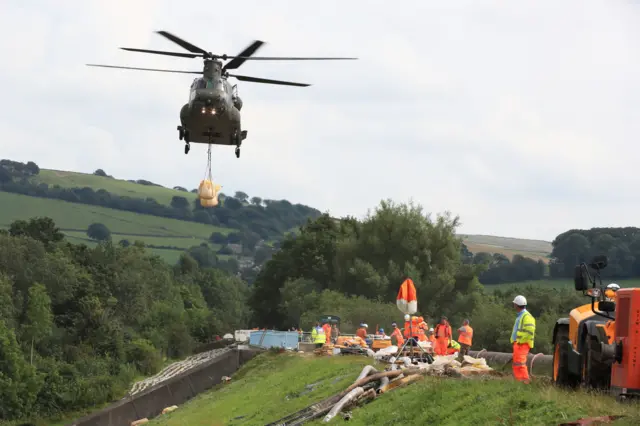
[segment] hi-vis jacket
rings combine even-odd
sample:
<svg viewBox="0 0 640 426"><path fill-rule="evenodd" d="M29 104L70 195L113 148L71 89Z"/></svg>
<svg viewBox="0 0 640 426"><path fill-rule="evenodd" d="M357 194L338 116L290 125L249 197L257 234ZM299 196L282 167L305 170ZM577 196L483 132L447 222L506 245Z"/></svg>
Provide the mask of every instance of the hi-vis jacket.
<svg viewBox="0 0 640 426"><path fill-rule="evenodd" d="M326 343L326 336L324 331L322 327L313 327L311 335L312 337L313 343L317 343L315 344L322 343L322 344Z"/></svg>
<svg viewBox="0 0 640 426"><path fill-rule="evenodd" d="M511 340L510 338L511 343L528 344L530 348L534 348L534 342L536 323L535 319L528 311L524 311L522 314L517 317L514 325L514 329L516 336L515 341L512 334Z"/></svg>

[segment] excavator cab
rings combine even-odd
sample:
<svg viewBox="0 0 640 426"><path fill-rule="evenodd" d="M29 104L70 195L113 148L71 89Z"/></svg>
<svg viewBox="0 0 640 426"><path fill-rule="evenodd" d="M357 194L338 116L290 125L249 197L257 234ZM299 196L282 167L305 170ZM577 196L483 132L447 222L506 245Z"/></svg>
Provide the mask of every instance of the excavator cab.
<svg viewBox="0 0 640 426"><path fill-rule="evenodd" d="M591 303L576 308L571 311L568 318L561 318L556 323L553 334L554 353L553 358L553 380L556 385L567 387L575 387L581 384L589 387L608 389L617 397L623 398L640 395L640 365L635 361L640 355L640 336L632 332L640 318L640 288L615 290L614 298L610 291L611 286L603 287L600 273L608 264L606 256L595 256L589 264L582 263L574 268L574 285L576 290L591 298ZM595 271L590 274L589 269Z"/></svg>

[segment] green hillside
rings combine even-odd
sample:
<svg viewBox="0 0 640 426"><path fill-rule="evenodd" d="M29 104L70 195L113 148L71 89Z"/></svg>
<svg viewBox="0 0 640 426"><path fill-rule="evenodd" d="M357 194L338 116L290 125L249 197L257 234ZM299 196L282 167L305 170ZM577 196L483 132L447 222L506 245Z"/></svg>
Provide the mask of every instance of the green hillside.
<svg viewBox="0 0 640 426"><path fill-rule="evenodd" d="M41 169L39 174L32 179L39 183L45 183L51 186L57 185L63 188L78 188L89 187L95 190L103 189L113 194L144 199L150 197L162 204L169 205L173 196L182 196L192 200L196 199L196 194L167 188L160 186L138 184L124 180L83 173L64 171Z"/></svg>
<svg viewBox="0 0 640 426"><path fill-rule="evenodd" d="M554 425L590 416L625 415L615 425L634 425L640 423L640 410L638 406L617 404L612 397L582 392L567 392L551 387L547 377L535 377L532 385L526 386L516 382L508 375L503 378L460 380L462 379L428 377L418 382L382 395L363 407L351 409L352 418L348 423L357 425ZM232 377L231 383L200 395L171 413L152 420L149 424L166 425L246 425L267 424L340 392L353 382L364 365L370 363L370 359L359 357L307 357L289 354L278 355L264 354L251 361ZM344 421L339 416L330 423L340 424ZM322 418L308 424L322 424Z"/></svg>
<svg viewBox="0 0 640 426"><path fill-rule="evenodd" d="M139 240L151 245L187 248L207 241L212 232L229 233L231 229L172 219L140 214L100 207L49 199L0 192L0 227L7 228L13 221L38 216L50 217L64 232L70 241L90 245L96 244L86 236L86 230L91 223L103 223L111 230L114 242L126 239L132 242ZM153 249L151 250L173 264L178 259L181 251L170 249Z"/></svg>

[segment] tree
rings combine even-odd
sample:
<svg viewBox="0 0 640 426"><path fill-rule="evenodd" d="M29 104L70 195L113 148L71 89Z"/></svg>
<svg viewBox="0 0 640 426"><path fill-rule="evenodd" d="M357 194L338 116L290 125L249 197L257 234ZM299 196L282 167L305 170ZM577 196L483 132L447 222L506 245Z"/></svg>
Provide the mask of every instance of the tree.
<svg viewBox="0 0 640 426"><path fill-rule="evenodd" d="M87 234L91 239L99 241L105 241L111 239L111 233L109 229L105 225L101 223L94 223L89 226L87 230Z"/></svg>
<svg viewBox="0 0 640 426"><path fill-rule="evenodd" d="M224 201L224 207L231 210L238 210L242 208L243 206L240 200L237 199L233 197L227 197Z"/></svg>
<svg viewBox="0 0 640 426"><path fill-rule="evenodd" d="M2 166L0 166L0 184L7 183L11 181L12 181L12 177L10 173Z"/></svg>
<svg viewBox="0 0 640 426"><path fill-rule="evenodd" d="M34 342L38 342L51 334L52 326L51 300L48 295L46 288L42 285L37 283L29 288L28 295L27 306L25 316L25 322L23 326L23 335L26 341L30 341L31 347L30 352L31 366L33 363L33 358Z"/></svg>
<svg viewBox="0 0 640 426"><path fill-rule="evenodd" d="M107 173L102 169L98 169L93 172L94 175L103 177L107 177Z"/></svg>
<svg viewBox="0 0 640 426"><path fill-rule="evenodd" d="M51 244L64 240L64 235L56 225L51 218L45 217L34 217L27 221L23 220L19 220L15 221L10 225L9 232L11 236L26 236L42 242L48 247L51 247Z"/></svg>
<svg viewBox="0 0 640 426"><path fill-rule="evenodd" d="M227 241L227 237L223 234L219 232L213 232L210 237L209 240L214 244L225 244Z"/></svg>
<svg viewBox="0 0 640 426"><path fill-rule="evenodd" d="M32 161L28 161L25 167L25 168L30 175L34 176L39 174L40 170L39 166L35 163Z"/></svg>
<svg viewBox="0 0 640 426"><path fill-rule="evenodd" d="M251 202L253 205L260 206L262 205L262 199L259 197L255 196L251 198Z"/></svg>
<svg viewBox="0 0 640 426"><path fill-rule="evenodd" d="M247 202L247 201L249 197L246 193L241 191L237 191L234 195L234 198L238 199L241 203Z"/></svg>
<svg viewBox="0 0 640 426"><path fill-rule="evenodd" d="M189 202L185 197L181 196L173 196L170 204L172 208L179 209L185 209L189 208Z"/></svg>

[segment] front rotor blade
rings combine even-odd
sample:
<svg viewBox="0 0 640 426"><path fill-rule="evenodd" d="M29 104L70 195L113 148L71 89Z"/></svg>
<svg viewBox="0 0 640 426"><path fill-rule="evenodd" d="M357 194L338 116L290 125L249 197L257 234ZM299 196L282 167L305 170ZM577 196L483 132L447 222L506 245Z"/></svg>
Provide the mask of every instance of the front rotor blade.
<svg viewBox="0 0 640 426"><path fill-rule="evenodd" d="M288 81L284 81L268 79L252 77L239 75L229 74L229 76L233 77L241 81L270 84L281 85L293 86L302 87L306 87L310 86L310 84L290 82Z"/></svg>
<svg viewBox="0 0 640 426"><path fill-rule="evenodd" d="M121 47L120 49L128 51L136 52L149 53L163 55L179 57L190 58L195 58L204 55L200 54L186 53L172 52L162 51L143 49L131 48Z"/></svg>
<svg viewBox="0 0 640 426"><path fill-rule="evenodd" d="M208 54L206 51L190 43L185 41L174 35L165 31L155 31L159 34L182 47L187 50L193 53L200 53L204 55Z"/></svg>
<svg viewBox="0 0 640 426"><path fill-rule="evenodd" d="M132 67L116 66L111 65L91 64L86 64L87 66L94 67L113 68L118 69L139 70L150 71L163 72L172 73L195 74L201 74L201 71L192 71L170 70L163 69L143 68Z"/></svg>
<svg viewBox="0 0 640 426"><path fill-rule="evenodd" d="M233 59L229 62L223 67L223 71L231 69L236 69L240 66L260 48L265 42L256 39L253 43L246 48Z"/></svg>

